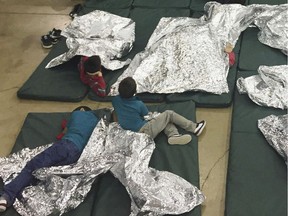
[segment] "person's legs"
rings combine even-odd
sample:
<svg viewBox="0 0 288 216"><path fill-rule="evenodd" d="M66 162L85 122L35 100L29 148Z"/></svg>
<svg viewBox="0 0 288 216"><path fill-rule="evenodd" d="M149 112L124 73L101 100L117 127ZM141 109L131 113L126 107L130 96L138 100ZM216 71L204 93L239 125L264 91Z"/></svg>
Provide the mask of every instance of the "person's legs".
<svg viewBox="0 0 288 216"><path fill-rule="evenodd" d="M193 122L170 110L167 110L159 115L155 118L151 120L142 127L139 132L143 132L148 134L154 139L162 130L167 135L169 144L186 144L192 140L191 136L187 134L185 135L179 135L179 133L175 125L173 124L175 124L190 132L194 132L197 125Z"/></svg>
<svg viewBox="0 0 288 216"><path fill-rule="evenodd" d="M179 126L187 131L194 133L194 135L199 136L202 132L206 125L206 121L204 121L204 120L197 123L192 122L194 121L189 120L178 114L173 111L169 110L168 110L166 111L165 111L169 117L171 122Z"/></svg>
<svg viewBox="0 0 288 216"><path fill-rule="evenodd" d="M187 131L194 133L194 132L196 128L197 124L192 121L187 119L182 116L171 110L167 110L163 113L165 113L170 123L171 123L175 124L184 129Z"/></svg>
<svg viewBox="0 0 288 216"><path fill-rule="evenodd" d="M1 197L7 201L7 206L11 206L14 202L16 197L21 193L24 188L32 183L34 179L32 172L37 169L45 167L49 167L55 165L65 165L73 163L77 161L81 154L81 151L77 148L75 144L67 140L60 140L30 160L22 170L19 175L8 184L4 186L3 194Z"/></svg>
<svg viewBox="0 0 288 216"><path fill-rule="evenodd" d="M162 131L169 137L174 135L178 135L179 133L177 128L171 122L170 124L170 119L166 112L164 112L160 114L155 118L154 118L149 121L141 128L139 132L142 132L147 134L151 136L153 139Z"/></svg>

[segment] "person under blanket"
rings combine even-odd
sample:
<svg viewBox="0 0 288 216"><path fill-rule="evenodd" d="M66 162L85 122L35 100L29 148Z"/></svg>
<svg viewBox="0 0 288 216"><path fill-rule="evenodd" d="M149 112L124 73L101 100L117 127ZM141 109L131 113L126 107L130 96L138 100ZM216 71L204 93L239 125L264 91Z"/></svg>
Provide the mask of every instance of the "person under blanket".
<svg viewBox="0 0 288 216"><path fill-rule="evenodd" d="M207 122L203 121L196 123L191 121L171 110L167 110L157 116L149 121L144 120L144 116L148 115L148 110L145 104L135 96L137 87L135 80L131 77L127 77L120 82L118 89L119 95L115 96L112 100L112 104L114 108L114 120L118 122L123 129L149 134L153 139L162 131L167 135L169 144L181 144L183 145L189 143L192 139L191 135L187 134L179 134L178 130L174 124L179 126L187 131L191 132L198 136L201 134Z"/></svg>
<svg viewBox="0 0 288 216"><path fill-rule="evenodd" d="M78 65L78 67L80 74L80 78L82 82L86 85L87 85L92 89L94 93L101 97L105 97L106 95L106 84L104 79L102 75L101 64L101 60L99 56L93 56L89 57L85 56L82 56Z"/></svg>
<svg viewBox="0 0 288 216"><path fill-rule="evenodd" d="M65 128L65 134L62 139L55 142L48 148L42 152L37 155L28 162L16 178L9 183L5 185L1 193L0 202L0 212L3 212L14 203L16 197L20 197L22 192L24 188L36 182L36 180L32 174L34 170L45 167L66 165L71 164L77 162L93 131L99 120L97 116L92 112L90 108L84 107L78 107L72 112L71 117L67 124L67 128Z"/></svg>

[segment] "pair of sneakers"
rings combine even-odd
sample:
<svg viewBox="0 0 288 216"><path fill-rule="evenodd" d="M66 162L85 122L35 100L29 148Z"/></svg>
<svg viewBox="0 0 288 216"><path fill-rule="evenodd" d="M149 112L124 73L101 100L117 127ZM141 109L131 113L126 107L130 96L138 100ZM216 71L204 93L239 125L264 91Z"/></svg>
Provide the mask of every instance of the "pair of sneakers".
<svg viewBox="0 0 288 216"><path fill-rule="evenodd" d="M183 134L177 134L179 135L175 135L168 138L168 143L172 145L176 144L180 145L184 145L190 142L192 139L191 135L187 134L181 135ZM206 125L206 121L202 121L196 124L196 128L194 132L195 135L198 136L201 134Z"/></svg>
<svg viewBox="0 0 288 216"><path fill-rule="evenodd" d="M61 31L62 30L53 28L51 32L50 30L49 33L45 35L41 36L41 41L43 49L44 48L48 48L46 49L50 48L55 44L56 44L61 37Z"/></svg>

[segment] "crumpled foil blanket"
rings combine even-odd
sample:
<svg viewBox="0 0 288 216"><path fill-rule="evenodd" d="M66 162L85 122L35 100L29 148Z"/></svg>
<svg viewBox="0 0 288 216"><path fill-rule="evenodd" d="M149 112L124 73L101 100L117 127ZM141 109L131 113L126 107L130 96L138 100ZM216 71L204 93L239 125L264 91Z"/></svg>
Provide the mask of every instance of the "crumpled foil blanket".
<svg viewBox="0 0 288 216"><path fill-rule="evenodd" d="M274 108L287 109L288 107L288 99L287 95L288 89L288 65L282 65L278 66L259 66L258 71L259 75L256 75L245 78L241 77L237 80L237 87L240 94L248 94L249 98L255 103L261 106L276 107Z"/></svg>
<svg viewBox="0 0 288 216"><path fill-rule="evenodd" d="M14 206L18 213L23 216L43 216L51 214L62 214L77 207L84 199L89 191L93 182L99 174L107 172L109 170L115 175L126 188L131 198L131 212L130 216L143 215L158 216L168 214L180 214L191 210L196 206L202 203L205 198L199 189L177 175L164 171L159 171L149 167L148 165L155 146L154 142L148 135L124 130L116 123L111 123L108 127L101 118L94 130L87 145L77 163L70 165L57 167L43 168L34 172L34 174L41 182L35 186L30 186L24 189L21 200L16 200ZM43 146L32 150L25 149L6 158L0 158L0 167L6 171L0 173L5 183L11 180L33 156L47 148L47 146Z"/></svg>
<svg viewBox="0 0 288 216"><path fill-rule="evenodd" d="M281 5L273 5L275 6L269 5L258 5L258 7L262 7L264 12L259 15L255 20L254 22L256 26L261 30L258 34L258 38L260 42L267 45L281 50L284 54L288 55L288 12L287 14L288 8L288 4L283 4Z"/></svg>
<svg viewBox="0 0 288 216"><path fill-rule="evenodd" d="M171 18L162 18L150 38L144 51L137 54L132 61L129 66L112 86L109 95L117 95L118 85L123 78L130 76L136 80L138 93L146 92L155 93L179 93L192 90L208 92L216 94L220 94L229 92L227 81L229 66L228 55L223 51L227 43L235 45L241 32L247 28L265 9L256 6L250 7L243 6L239 4L226 4L222 5L216 2L208 2L204 8L206 14L199 19L185 17Z"/></svg>
<svg viewBox="0 0 288 216"><path fill-rule="evenodd" d="M117 60L129 53L135 40L135 22L128 18L121 17L104 11L95 10L85 15L77 17L60 33L67 38L66 43L69 50L53 59L47 64L46 68L54 67L68 61L73 57L77 55L90 56L96 55L100 56L102 65L106 68L112 70L119 69L130 63L130 59L123 61Z"/></svg>
<svg viewBox="0 0 288 216"><path fill-rule="evenodd" d="M286 163L287 165L288 144L287 140L288 136L288 114L279 116L271 115L261 119L258 120L258 127L263 134L270 145L282 156Z"/></svg>

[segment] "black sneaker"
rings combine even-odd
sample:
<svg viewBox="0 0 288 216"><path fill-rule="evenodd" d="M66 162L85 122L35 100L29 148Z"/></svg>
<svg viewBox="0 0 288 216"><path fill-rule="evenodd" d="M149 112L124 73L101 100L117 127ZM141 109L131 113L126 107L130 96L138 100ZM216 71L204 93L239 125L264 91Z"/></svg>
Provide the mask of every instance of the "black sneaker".
<svg viewBox="0 0 288 216"><path fill-rule="evenodd" d="M49 35L43 35L41 38L42 47L45 48L51 48L53 46L52 39Z"/></svg>
<svg viewBox="0 0 288 216"><path fill-rule="evenodd" d="M72 10L69 14L69 15L72 19L76 17L83 8L81 4L78 4L74 6Z"/></svg>
<svg viewBox="0 0 288 216"><path fill-rule="evenodd" d="M61 31L62 30L53 28L52 31L49 32L49 36L53 39L59 39L61 36Z"/></svg>
<svg viewBox="0 0 288 216"><path fill-rule="evenodd" d="M198 123L197 122L196 128L194 132L195 135L198 136L201 134L206 125L206 121L202 120L204 121L202 121Z"/></svg>
<svg viewBox="0 0 288 216"><path fill-rule="evenodd" d="M53 45L56 45L54 44L58 43L59 39L53 38L50 37Z"/></svg>

